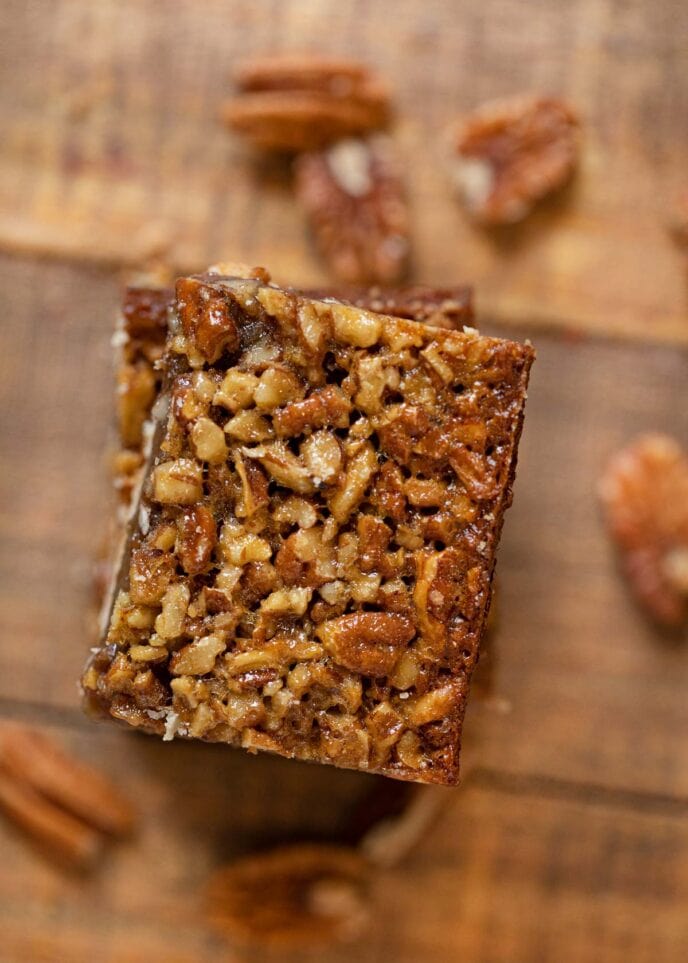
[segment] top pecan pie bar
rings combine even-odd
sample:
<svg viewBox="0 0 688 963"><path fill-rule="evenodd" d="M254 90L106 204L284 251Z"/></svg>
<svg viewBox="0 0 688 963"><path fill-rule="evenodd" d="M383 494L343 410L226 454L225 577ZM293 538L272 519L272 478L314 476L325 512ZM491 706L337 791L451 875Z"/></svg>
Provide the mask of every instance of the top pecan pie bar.
<svg viewBox="0 0 688 963"><path fill-rule="evenodd" d="M456 783L461 725L468 687L488 606L496 543L510 497L532 348L386 316L331 300L317 300L273 287L261 273L245 279L212 274L179 280L166 358L166 415L161 418L103 643L82 680L90 702L114 717L169 738L176 734L425 782Z"/></svg>

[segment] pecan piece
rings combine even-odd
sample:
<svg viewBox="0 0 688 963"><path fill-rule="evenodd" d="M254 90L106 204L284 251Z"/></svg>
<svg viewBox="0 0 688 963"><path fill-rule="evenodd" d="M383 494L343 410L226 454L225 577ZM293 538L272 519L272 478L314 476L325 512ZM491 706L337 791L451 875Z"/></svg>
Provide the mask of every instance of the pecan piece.
<svg viewBox="0 0 688 963"><path fill-rule="evenodd" d="M249 459L256 458L276 483L301 494L306 494L314 492L314 484L305 466L286 446L283 441L270 445L262 446L252 449L244 448L241 453Z"/></svg>
<svg viewBox="0 0 688 963"><path fill-rule="evenodd" d="M126 836L133 830L135 819L132 807L113 784L99 773L69 755L53 740L34 730L16 724L5 724L0 731L0 765L59 806L101 831L114 836Z"/></svg>
<svg viewBox="0 0 688 963"><path fill-rule="evenodd" d="M398 466L391 461L385 461L380 467L369 496L370 502L376 507L383 518L387 517L396 522L400 522L404 519L406 511L406 498L404 494L404 479Z"/></svg>
<svg viewBox="0 0 688 963"><path fill-rule="evenodd" d="M135 549L132 553L129 572L129 592L131 601L137 604L154 605L161 601L174 575L176 566L175 557L171 554L145 545Z"/></svg>
<svg viewBox="0 0 688 963"><path fill-rule="evenodd" d="M236 510L237 518L250 517L262 507L269 503L268 486L268 480L261 467L252 460L244 457L241 452L236 452L234 458L236 470L241 482L242 490L241 502L237 505Z"/></svg>
<svg viewBox="0 0 688 963"><path fill-rule="evenodd" d="M218 655L226 650L226 642L220 635L212 634L198 639L182 648L171 657L169 664L171 672L176 675L203 675L210 672Z"/></svg>
<svg viewBox="0 0 688 963"><path fill-rule="evenodd" d="M223 105L222 116L228 126L245 137L253 146L267 150L293 152L318 149L345 137L381 128L388 123L390 111L387 87L364 66L355 62L316 58L273 57L255 60L239 66L234 74L239 93Z"/></svg>
<svg viewBox="0 0 688 963"><path fill-rule="evenodd" d="M185 336L193 342L211 364L218 360L225 350L234 351L239 347L239 334L237 326L232 316L232 305L221 292L194 278L184 278L177 282L176 292L178 313Z"/></svg>
<svg viewBox="0 0 688 963"><path fill-rule="evenodd" d="M117 373L117 410L119 434L123 446L134 448L141 445L143 426L148 416L152 404L156 396L157 388L155 376L151 367L145 364L121 365Z"/></svg>
<svg viewBox="0 0 688 963"><path fill-rule="evenodd" d="M569 182L578 159L579 127L576 115L566 103L558 99L533 96L518 96L487 102L467 118L456 138L457 159L454 163L455 178L468 209L475 218L487 224L511 223L523 219L537 201Z"/></svg>
<svg viewBox="0 0 688 963"><path fill-rule="evenodd" d="M360 515L357 521L357 531L359 542L359 564L362 572L378 572L383 575L390 575L386 554L393 532L382 520L370 515Z"/></svg>
<svg viewBox="0 0 688 963"><path fill-rule="evenodd" d="M279 437L294 437L304 432L306 428L339 427L347 427L351 404L339 387L333 385L314 390L305 400L294 402L275 412L273 420L275 431Z"/></svg>
<svg viewBox="0 0 688 963"><path fill-rule="evenodd" d="M391 672L400 654L400 650L411 641L416 631L412 620L400 614L384 612L355 612L329 621L318 626L316 632L326 649L337 663L355 672L376 677L385 676Z"/></svg>
<svg viewBox="0 0 688 963"><path fill-rule="evenodd" d="M600 482L599 492L605 510L608 527L620 553L623 569L638 599L656 621L667 626L678 626L688 618L688 457L673 439L662 434L642 436L612 459Z"/></svg>
<svg viewBox="0 0 688 963"><path fill-rule="evenodd" d="M125 287L122 306L122 313L124 321L124 328L129 337L157 343L163 345L165 339L169 306L172 300L172 291L166 288L155 288L133 286Z"/></svg>
<svg viewBox="0 0 688 963"><path fill-rule="evenodd" d="M358 284L370 283L393 284L407 274L410 249L410 229L408 208L398 160L390 138L378 135L367 139L345 139L322 152L304 153L295 163L296 193L305 211L321 254L335 276L343 282Z"/></svg>
<svg viewBox="0 0 688 963"><path fill-rule="evenodd" d="M378 465L376 452L370 443L366 442L348 460L345 473L342 477L338 486L327 502L332 515L339 524L345 523L353 511L357 508L364 496L365 492L375 475Z"/></svg>
<svg viewBox="0 0 688 963"><path fill-rule="evenodd" d="M354 850L332 845L300 844L246 857L216 871L208 886L208 913L214 925L231 938L246 942L298 947L350 938L357 934L365 923L367 915L364 903L366 863Z"/></svg>
<svg viewBox="0 0 688 963"><path fill-rule="evenodd" d="M420 285L404 286L397 288L343 285L335 287L307 289L302 294L317 299L333 298L376 313L423 322L429 325L454 330L461 330L464 325L470 325L474 319L471 288L466 286L436 288Z"/></svg>
<svg viewBox="0 0 688 963"><path fill-rule="evenodd" d="M208 569L217 541L217 534L215 520L209 507L202 505L186 508L177 519L179 534L177 544L177 554L185 571L191 575L199 575Z"/></svg>

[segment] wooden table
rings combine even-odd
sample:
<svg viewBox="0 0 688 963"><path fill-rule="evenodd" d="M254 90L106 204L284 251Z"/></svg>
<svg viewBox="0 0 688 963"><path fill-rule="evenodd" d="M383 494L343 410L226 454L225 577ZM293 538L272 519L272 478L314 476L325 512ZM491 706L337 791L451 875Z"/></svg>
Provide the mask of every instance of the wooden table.
<svg viewBox="0 0 688 963"><path fill-rule="evenodd" d="M378 874L372 895L375 924L362 943L312 956L322 961L510 963L677 963L688 956L688 642L660 637L639 615L619 577L599 519L594 485L607 456L641 429L667 430L688 443L688 285L680 257L665 235L665 210L688 173L688 21L681 0L617 4L609 0L471 2L238 2L5 1L1 44L0 270L5 312L0 327L0 570L0 715L39 722L79 753L112 773L135 799L144 819L138 840L114 851L103 870L87 880L68 876L0 825L0 957L1 961L175 961L261 959L220 943L202 921L199 893L211 869L234 854L284 839L342 837L352 811L373 783L371 778L211 747L165 744L88 722L79 712L75 682L89 643L90 562L100 538L108 494L101 454L112 407L109 339L123 265L160 253L186 269L228 257L269 264L276 276L303 283L323 281L282 173L254 163L215 121L234 57L254 51L308 49L355 54L380 67L398 92L400 142L406 153L414 208L417 279L476 282L482 329L532 337L538 348L513 508L507 520L499 565L501 591L497 699L472 705L467 723L464 786L453 793L438 823L401 867ZM520 227L494 239L470 228L452 197L442 165L441 128L457 114L487 97L523 89L562 91L578 105L587 125L584 161L575 187Z"/></svg>

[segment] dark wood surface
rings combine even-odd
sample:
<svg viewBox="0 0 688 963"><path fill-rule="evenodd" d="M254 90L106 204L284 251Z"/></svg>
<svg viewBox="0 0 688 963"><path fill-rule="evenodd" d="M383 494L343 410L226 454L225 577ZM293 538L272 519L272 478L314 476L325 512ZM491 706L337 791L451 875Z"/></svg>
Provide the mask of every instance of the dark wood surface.
<svg viewBox="0 0 688 963"><path fill-rule="evenodd" d="M607 456L641 429L667 430L688 444L688 290L680 259L665 238L662 209L687 171L686 19L679 4L574 0L571 4L399 2L391 25L388 3L230 3L166 3L4 2L1 48L0 238L3 317L0 326L0 716L34 721L116 777L143 813L139 838L113 850L103 870L84 880L67 875L0 823L0 961L129 961L263 958L226 947L206 928L200 893L210 870L235 854L291 838L345 839L356 807L376 782L369 777L203 746L165 744L90 722L80 714L75 681L91 641L91 561L103 537L109 500L103 451L113 409L109 342L123 264L163 244L183 267L228 257L262 261L292 281L322 281L281 174L256 169L214 121L236 52L294 48L354 52L381 67L397 89L414 199L419 280L477 280L483 330L533 338L537 351L513 507L507 518L499 562L500 612L494 698L471 704L466 727L465 779L437 824L401 867L378 875L373 893L374 924L363 943L311 957L320 960L505 963L677 963L688 955L688 639L666 639L645 622L630 600L601 527L594 485ZM522 88L562 90L578 102L587 120L585 160L578 186L519 230L495 242L468 228L440 170L438 131L447 118L488 96Z"/></svg>

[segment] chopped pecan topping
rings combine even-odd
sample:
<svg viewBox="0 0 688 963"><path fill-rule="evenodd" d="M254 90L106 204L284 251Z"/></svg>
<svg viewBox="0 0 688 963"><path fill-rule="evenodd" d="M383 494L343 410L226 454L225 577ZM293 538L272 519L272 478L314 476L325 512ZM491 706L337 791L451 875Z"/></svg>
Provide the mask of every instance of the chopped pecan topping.
<svg viewBox="0 0 688 963"><path fill-rule="evenodd" d="M192 339L209 363L215 362L225 350L234 351L239 345L239 333L229 305L220 295L204 286L197 280L190 278L178 280L176 292L179 317L186 339Z"/></svg>
<svg viewBox="0 0 688 963"><path fill-rule="evenodd" d="M130 597L132 602L146 605L155 604L161 601L175 573L176 561L173 555L147 545L143 545L133 551L131 556L129 578L129 587Z"/></svg>
<svg viewBox="0 0 688 963"><path fill-rule="evenodd" d="M490 225L522 220L537 201L563 186L569 181L578 160L578 120L571 108L561 100L541 97L519 96L487 103L470 115L460 128L456 141L457 159L454 164L455 177L469 211L479 220Z"/></svg>
<svg viewBox="0 0 688 963"><path fill-rule="evenodd" d="M656 434L641 437L611 460L600 482L600 494L605 510L610 533L618 548L623 569L639 601L656 621L670 627L683 624L688 618L688 456L672 438Z"/></svg>
<svg viewBox="0 0 688 963"><path fill-rule="evenodd" d="M183 510L178 519L179 532L177 550L177 554L184 569L189 575L198 575L207 570L211 560L217 541L216 523L212 513L208 507L203 505L198 505Z"/></svg>
<svg viewBox="0 0 688 963"><path fill-rule="evenodd" d="M420 285L414 285L395 288L391 287L343 285L336 287L313 289L302 292L308 297L319 299L334 298L368 310L391 316L419 321L434 326L461 331L464 325L471 325L474 319L471 288L463 286L436 288Z"/></svg>
<svg viewBox="0 0 688 963"><path fill-rule="evenodd" d="M122 365L117 374L117 401L119 433L125 446L132 447L140 445L142 441L143 426L157 393L156 381L152 368L148 365L140 363L136 365Z"/></svg>
<svg viewBox="0 0 688 963"><path fill-rule="evenodd" d="M304 154L296 160L296 192L309 220L320 251L335 276L343 282L356 284L371 283L391 284L399 281L407 272L410 248L409 216L399 163L391 139L380 135L367 139L345 139L323 151Z"/></svg>
<svg viewBox="0 0 688 963"><path fill-rule="evenodd" d="M314 390L304 401L294 402L274 412L273 423L278 437L293 437L302 434L305 430L325 427L340 428L348 426L348 417L351 411L351 402L335 384Z"/></svg>
<svg viewBox="0 0 688 963"><path fill-rule="evenodd" d="M217 741L421 781L456 782L462 711L488 604L496 539L507 502L531 353L526 347L380 314L335 300L310 299L267 283L258 270L228 278L218 271L179 282L176 311L172 311L164 406L159 406L159 442L138 506L128 562L102 648L83 677L88 695L118 719L159 734Z"/></svg>
<svg viewBox="0 0 688 963"><path fill-rule="evenodd" d="M386 676L391 672L398 657L400 648L407 644L415 636L415 627L410 619L394 613L374 612L358 612L324 623L318 627L317 634L322 640L325 647L337 663L357 673L374 676Z"/></svg>

